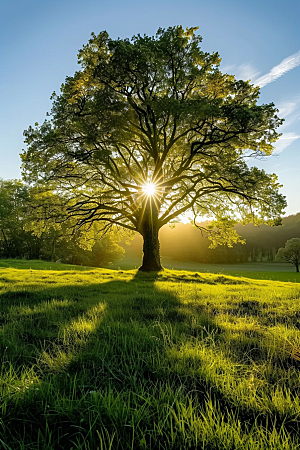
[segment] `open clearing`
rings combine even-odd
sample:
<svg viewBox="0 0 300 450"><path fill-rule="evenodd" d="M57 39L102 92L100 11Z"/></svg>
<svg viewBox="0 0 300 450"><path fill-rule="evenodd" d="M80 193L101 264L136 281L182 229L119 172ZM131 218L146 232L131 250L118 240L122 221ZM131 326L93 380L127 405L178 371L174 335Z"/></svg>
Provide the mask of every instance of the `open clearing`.
<svg viewBox="0 0 300 450"><path fill-rule="evenodd" d="M162 265L167 269L193 271L205 273L218 273L233 276L238 276L259 279L268 279L276 281L300 282L300 273L295 273L295 267L291 264L283 262L259 262L235 264L206 264L194 262L182 261L176 261L168 257L162 257ZM140 258L126 256L125 258L108 265L109 268L119 270L129 270L134 268L138 268L141 264Z"/></svg>
<svg viewBox="0 0 300 450"><path fill-rule="evenodd" d="M292 450L300 448L299 422L300 418L300 283L259 280L220 274L168 270L155 274L145 274L132 271L85 268L52 264L57 270L50 270L51 263L2 261L0 272L0 353L1 363L0 384L1 394L0 447L6 450L35 449L190 449L220 450L239 449L256 450L267 449Z"/></svg>

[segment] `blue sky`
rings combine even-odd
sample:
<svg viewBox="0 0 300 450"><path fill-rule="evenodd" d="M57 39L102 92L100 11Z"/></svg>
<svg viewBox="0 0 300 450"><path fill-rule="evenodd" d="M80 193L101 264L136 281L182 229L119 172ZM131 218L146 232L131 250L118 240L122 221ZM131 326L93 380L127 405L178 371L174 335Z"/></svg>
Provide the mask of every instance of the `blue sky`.
<svg viewBox="0 0 300 450"><path fill-rule="evenodd" d="M282 191L287 197L288 207L285 212L292 215L300 210L300 0L290 0L279 2L265 0L246 2L234 0L213 0L209 1L195 0L154 0L150 2L131 0L126 1L114 0L87 0L83 1L73 0L27 0L6 2L2 0L0 8L0 55L1 59L0 86L0 178L20 178L20 161L19 154L24 147L22 131L37 122L42 123L51 107L50 96L54 90L58 92L61 84L67 75L72 75L79 67L77 63L77 52L88 40L91 33L107 30L111 37L130 37L137 33L153 35L159 27L166 27L180 24L184 26L199 26L199 33L203 38L202 48L206 51L218 51L222 58L221 69L234 74L239 78L250 79L261 86L260 103L274 102L280 111L279 116L286 119L281 129L283 136L278 142L273 156L263 161L255 161L255 164L269 172L276 172L283 186Z"/></svg>

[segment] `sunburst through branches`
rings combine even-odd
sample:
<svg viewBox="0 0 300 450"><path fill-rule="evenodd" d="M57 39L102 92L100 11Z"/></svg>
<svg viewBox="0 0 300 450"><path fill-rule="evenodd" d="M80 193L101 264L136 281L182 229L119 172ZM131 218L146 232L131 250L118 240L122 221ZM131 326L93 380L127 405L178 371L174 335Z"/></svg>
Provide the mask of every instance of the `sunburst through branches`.
<svg viewBox="0 0 300 450"><path fill-rule="evenodd" d="M144 194L145 194L149 197L150 197L154 196L157 192L157 187L154 183L150 182L148 182L142 187Z"/></svg>
<svg viewBox="0 0 300 450"><path fill-rule="evenodd" d="M145 209L147 204L153 205L154 206L155 204L156 209L159 210L160 206L162 190L160 183L157 181L149 180L149 178L147 182L145 179L145 181L141 183L140 187L142 192L140 196L143 200L144 206L144 211ZM148 201L144 202L145 198Z"/></svg>

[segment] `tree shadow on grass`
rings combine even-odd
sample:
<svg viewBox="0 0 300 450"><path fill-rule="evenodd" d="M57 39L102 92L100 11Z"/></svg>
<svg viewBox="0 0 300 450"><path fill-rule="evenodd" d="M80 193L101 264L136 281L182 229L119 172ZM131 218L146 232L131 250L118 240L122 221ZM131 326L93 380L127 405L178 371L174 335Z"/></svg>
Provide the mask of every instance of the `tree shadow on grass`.
<svg viewBox="0 0 300 450"><path fill-rule="evenodd" d="M0 297L2 307L0 341L2 357L2 378L8 386L5 393L6 411L3 417L7 425L2 436L9 436L9 442L14 442L17 449L20 437L25 435L28 442L35 439L38 427L44 435L48 426L52 430L52 438L62 448L69 448L68 440L88 429L88 424L82 422L82 410L89 404L93 404L92 393L111 389L115 392L138 391L141 384L159 379L160 375L156 373L156 362L163 350L163 343L160 339L159 322L163 313L162 308L176 310L179 300L170 293L161 293L155 286L157 275L124 274L120 271L116 276L125 277L121 280L105 278L103 283L77 283L64 286L34 285L30 288L4 292ZM108 411L100 420L110 427ZM5 380L6 372L13 374ZM129 433L130 427L123 432Z"/></svg>
<svg viewBox="0 0 300 450"><path fill-rule="evenodd" d="M183 340L193 347L201 344L204 349L217 351L217 341L226 339L227 330L217 324L215 311L208 305L184 304L175 289L162 288L162 282L185 283L204 283L200 276L189 277L183 274L171 278L163 273L148 274L119 271L113 279L110 271L103 275L102 282L71 282L67 285L55 286L34 285L29 289L4 292L0 298L2 306L2 326L0 337L2 350L3 374L7 368L13 369L15 376L5 394L7 407L3 418L7 424L4 434L17 443L10 448L17 448L18 436L24 435L29 443L36 439L37 427L45 438L49 429L56 448L71 448L70 440L84 440L89 433L91 440L96 438L97 427L103 426L112 434L117 428L124 442L132 440L132 429L129 425L133 411L147 407L152 410L153 420L156 413L150 403L160 401L170 405L175 403L179 390L183 398L204 404L208 396L215 397L223 409L233 408L238 416L245 421L255 420L255 412L235 406L220 384L213 379L205 376L204 360L194 354L190 359L181 350ZM241 313L259 314L259 304L241 304ZM142 427L149 428L151 420L145 417ZM237 345L233 340L228 340L228 349ZM210 283L229 282L227 278ZM169 397L164 400L159 399L167 392Z"/></svg>

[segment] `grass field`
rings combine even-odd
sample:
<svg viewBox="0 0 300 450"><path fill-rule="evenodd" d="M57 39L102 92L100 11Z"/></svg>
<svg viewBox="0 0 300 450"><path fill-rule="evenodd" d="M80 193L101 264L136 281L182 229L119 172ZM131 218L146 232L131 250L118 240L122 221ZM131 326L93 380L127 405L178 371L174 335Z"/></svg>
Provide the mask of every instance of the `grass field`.
<svg viewBox="0 0 300 450"><path fill-rule="evenodd" d="M238 276L259 279L268 279L276 281L300 282L300 273L295 273L295 268L292 264L281 262L262 262L235 264L205 264L193 262L180 261L176 261L171 258L166 257L162 257L162 263L165 268L170 269L191 271L195 271L203 273L218 273L233 276ZM133 257L126 257L108 265L109 268L119 270L130 270L134 268L138 268L141 264L141 259Z"/></svg>
<svg viewBox="0 0 300 450"><path fill-rule="evenodd" d="M268 450L294 450L300 448L300 331L300 283L254 279L218 274L169 270L154 274L142 274L132 270L93 269L32 261L1 261L0 278L1 325L0 330L0 447L6 450L65 449L70 450L139 449Z"/></svg>

